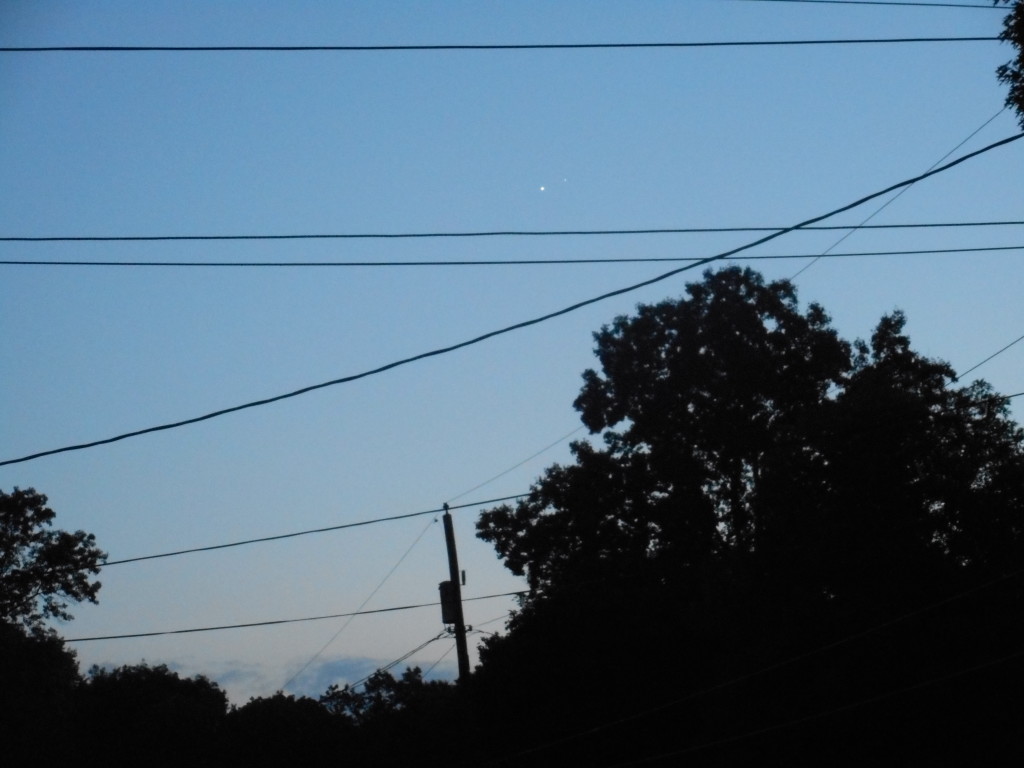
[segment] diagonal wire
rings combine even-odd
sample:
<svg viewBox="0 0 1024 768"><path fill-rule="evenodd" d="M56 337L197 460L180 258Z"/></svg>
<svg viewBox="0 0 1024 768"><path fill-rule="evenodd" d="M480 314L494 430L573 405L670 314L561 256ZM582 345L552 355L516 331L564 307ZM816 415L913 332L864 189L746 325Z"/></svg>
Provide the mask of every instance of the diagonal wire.
<svg viewBox="0 0 1024 768"><path fill-rule="evenodd" d="M576 434L586 427L582 425L547 445L511 467L465 491L449 499L449 503L460 499L502 477L515 470Z"/></svg>
<svg viewBox="0 0 1024 768"><path fill-rule="evenodd" d="M436 517L429 522L384 577L358 607L357 612L362 611L365 607L396 571L420 541L432 525L438 521ZM353 621L355 616L348 617L342 625L320 649L297 671L282 685L282 689L286 689L317 659L324 653L327 649Z"/></svg>
<svg viewBox="0 0 1024 768"><path fill-rule="evenodd" d="M1000 10L996 5L988 5L961 3L949 3L903 0L744 0L750 2L775 2L844 5L892 6L897 7L918 7L941 8L966 9Z"/></svg>
<svg viewBox="0 0 1024 768"><path fill-rule="evenodd" d="M406 660L419 651L425 648L432 643L450 634L447 630L443 630L442 632L422 643L420 645L385 665L376 669L372 673L353 683L345 685L349 689L354 689L365 684L375 675L389 670ZM430 669L436 666L436 662Z"/></svg>
<svg viewBox="0 0 1024 768"><path fill-rule="evenodd" d="M444 508L437 508L428 510L325 527L232 542L122 559L96 564L99 568L200 552L211 551L308 535L334 531L440 513ZM526 494L518 494L510 496L451 506L450 509L461 509L512 500Z"/></svg>
<svg viewBox="0 0 1024 768"><path fill-rule="evenodd" d="M75 243L114 242L247 241L334 240L378 239L391 240L420 239L447 239L513 237L545 237L690 234L746 232L772 232L782 228L778 226L744 226L740 227L689 227L622 229L515 230L366 233L255 234L162 235L40 236L0 236L0 242L36 243L47 242ZM899 224L860 225L868 229L975 227L1021 225L1023 221L976 221ZM804 226L807 231L849 229L844 225ZM1 263L24 263L13 261L6 261Z"/></svg>
<svg viewBox="0 0 1024 768"><path fill-rule="evenodd" d="M423 672L423 678L425 679L430 672L442 661L456 648L456 644L453 643L444 654L440 657L429 667Z"/></svg>
<svg viewBox="0 0 1024 768"><path fill-rule="evenodd" d="M370 377L417 361L450 353L502 335L546 322L588 306L656 284L681 273L722 260L797 230L857 207L869 201L947 170L980 155L1024 138L1024 132L1000 140L917 176L901 181L842 206L757 239L746 244L671 270L649 279L584 300L555 311L492 331L458 343L424 352L355 374L308 386L286 393L222 409L191 418L146 428L94 441L43 451L12 459L0 461L0 466L7 466L61 453L86 449L156 432L179 428L243 410L270 404L321 389Z"/></svg>
<svg viewBox="0 0 1024 768"><path fill-rule="evenodd" d="M421 644L397 659L377 669L369 675L347 686L353 688L366 684L376 673L390 670L416 653L436 641L452 634L449 630L445 629L437 635ZM438 659L422 673L424 678L446 657L455 649L456 645L452 644L450 648ZM489 620L474 626L482 626L505 618L509 613ZM483 630L473 630L481 632Z"/></svg>
<svg viewBox="0 0 1024 768"><path fill-rule="evenodd" d="M152 637L181 634L189 634L236 629L262 627L342 618L357 615L367 615L387 613L440 606L440 602L435 602L397 606L385 608L310 617L273 620L226 625L187 628L183 629L72 638L64 638L65 643ZM524 595L527 590L520 590L501 593L464 598L463 602L469 602Z"/></svg>
<svg viewBox="0 0 1024 768"><path fill-rule="evenodd" d="M838 239L821 254L797 271L790 279L794 280L801 274L809 269L823 257L827 255L835 248L860 228L865 225L906 192L914 185L912 183L905 186L871 213L859 224L851 229ZM931 171L943 162L1002 114L1007 108L1003 107L996 113L932 165L927 171Z"/></svg>
<svg viewBox="0 0 1024 768"><path fill-rule="evenodd" d="M990 355L981 361L956 376L954 380L957 381L1009 349L1024 339L1024 334Z"/></svg>
<svg viewBox="0 0 1024 768"><path fill-rule="evenodd" d="M421 44L399 45L319 45L273 46L269 45L173 46L20 46L0 47L0 53L132 53L155 52L182 53L207 52L351 52L474 51L523 50L670 49L736 47L772 47L883 44L978 42L995 42L1001 39L997 36L935 36L930 37L866 38L709 41L677 42L505 44Z"/></svg>
<svg viewBox="0 0 1024 768"><path fill-rule="evenodd" d="M483 259L403 261L289 261L285 262L255 261L94 261L72 260L0 260L0 265L15 266L131 267L190 268L376 268L426 267L583 265L635 263L686 263L698 261L699 257L673 257L555 258L551 259ZM1023 245L897 250L807 254L765 254L732 256L727 259L743 261L864 257L871 256L901 256L931 254L954 254L1022 250ZM856 229L865 229L857 224Z"/></svg>

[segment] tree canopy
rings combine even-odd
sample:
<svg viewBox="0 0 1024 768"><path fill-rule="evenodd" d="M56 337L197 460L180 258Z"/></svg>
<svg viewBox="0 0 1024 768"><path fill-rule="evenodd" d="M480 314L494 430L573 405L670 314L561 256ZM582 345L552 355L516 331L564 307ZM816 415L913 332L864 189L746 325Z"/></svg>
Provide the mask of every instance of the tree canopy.
<svg viewBox="0 0 1024 768"><path fill-rule="evenodd" d="M1024 4L1019 0L993 0L997 4L1014 2L1009 14L1004 18L1003 30L1000 39L1013 45L1017 49L1015 58L997 68L997 75L1000 81L1008 86L1006 105L1016 110L1021 127L1024 128Z"/></svg>
<svg viewBox="0 0 1024 768"><path fill-rule="evenodd" d="M39 634L47 632L46 619L70 620L69 603L85 600L95 603L101 583L89 577L98 573L100 564L107 556L95 546L95 536L80 530L73 533L60 530L49 530L56 513L47 506L47 497L31 488L24 490L15 488L10 495L0 490L0 619L12 624L19 624L32 633Z"/></svg>
<svg viewBox="0 0 1024 768"><path fill-rule="evenodd" d="M202 766L219 764L212 750L227 711L227 697L217 684L200 675L185 679L165 665L151 665L144 663L107 669L94 666L76 692L78 742L103 744L102 752L89 752L75 759L88 765L127 765L139 762L156 766Z"/></svg>
<svg viewBox="0 0 1024 768"><path fill-rule="evenodd" d="M68 740L64 738L73 721L74 697L79 680L77 659L74 652L66 648L62 640L52 633L31 635L21 626L0 621L0 728L2 751L10 764L59 764L69 757Z"/></svg>
<svg viewBox="0 0 1024 768"><path fill-rule="evenodd" d="M477 529L516 574L525 575L536 597L571 582L639 572L694 573L712 561L725 559L789 575L803 587L836 598L845 588L838 564L863 555L856 547L872 548L876 564L884 550L947 567L999 570L1021 560L1022 432L1008 417L1008 404L982 382L961 386L949 365L920 356L911 349L901 312L883 317L869 342L841 340L820 305L800 311L792 284L785 281L766 283L758 273L731 267L687 287L688 299L638 307L635 317L621 317L594 335L601 372L586 370L575 406L589 431L602 434L603 448L584 441L573 443L574 465L551 467L516 507L502 506L482 514Z"/></svg>
<svg viewBox="0 0 1024 768"><path fill-rule="evenodd" d="M718 734L725 738L787 715L795 721L891 690L931 685L951 669L992 664L1023 638L1019 579L1024 558L1024 433L1009 417L1008 402L983 382L962 383L949 365L912 350L901 312L885 315L867 341L840 339L822 306L800 307L789 281L768 282L750 269L727 268L687 286L685 298L640 306L633 317L620 317L594 335L600 370L586 370L575 406L595 439L572 444L573 464L547 468L522 501L483 512L477 532L531 588L504 637L490 639L482 650L479 686L502 696L510 717L528 718L540 740L606 720L634 721L635 701L678 702L679 691L720 690L729 677L716 670L758 675L761 683L708 696L686 714L691 744ZM917 712L899 737L908 745L937 724L975 744L982 730L1005 747L1007 732L990 733L1011 709L1008 688L976 677L951 685L974 710L941 697L916 699ZM874 721L898 716L895 708L818 732L824 750ZM659 727L680 729L679 704L666 704L629 734ZM849 637L865 637L858 646L790 666L785 659L844 645ZM780 738L779 755L800 755L797 743ZM615 754L610 741L595 748L605 761ZM574 708L557 691L573 690ZM786 667L774 677L756 670ZM937 755L950 744L933 743Z"/></svg>

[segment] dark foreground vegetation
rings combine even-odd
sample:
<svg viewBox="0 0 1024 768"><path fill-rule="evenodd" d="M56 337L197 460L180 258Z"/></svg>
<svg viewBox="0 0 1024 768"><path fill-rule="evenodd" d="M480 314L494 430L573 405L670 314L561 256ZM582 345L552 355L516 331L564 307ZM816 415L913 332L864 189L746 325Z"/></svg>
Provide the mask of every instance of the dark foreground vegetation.
<svg viewBox="0 0 1024 768"><path fill-rule="evenodd" d="M378 674L357 690L333 687L317 700L280 694L229 708L224 692L204 677L185 679L164 667L132 666L80 675L74 657L42 620L67 614L64 600L94 599L99 585L86 578L102 555L87 534L39 533L53 516L38 493L2 495L4 548L0 635L0 718L5 750L19 764L230 766L327 761L356 766L698 765L705 766L924 764L1024 765L1024 433L1009 417L1008 400L982 382L961 383L948 365L913 352L900 313L883 317L869 340L850 343L838 337L822 307L799 308L789 282L768 283L750 270L723 269L688 287L686 298L641 308L595 334L599 370L587 371L575 406L594 438L573 444L574 463L549 468L520 503L484 512L477 530L531 589L504 633L485 642L477 671L460 685L424 681L418 670Z"/></svg>

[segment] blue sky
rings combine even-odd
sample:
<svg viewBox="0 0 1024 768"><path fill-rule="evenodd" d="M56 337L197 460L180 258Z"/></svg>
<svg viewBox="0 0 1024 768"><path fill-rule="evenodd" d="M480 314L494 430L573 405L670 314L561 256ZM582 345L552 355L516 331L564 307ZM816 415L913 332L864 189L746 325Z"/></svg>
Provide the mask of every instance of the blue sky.
<svg viewBox="0 0 1024 768"><path fill-rule="evenodd" d="M1018 132L993 71L1012 54L1005 44L980 42L759 48L319 53L0 53L0 236L275 234L788 226L922 172L975 132L958 155ZM571 406L592 356L592 331L638 304L680 295L692 272L523 331L367 379L172 431L0 468L0 489L34 487L49 496L61 528L90 530L114 559L360 521L523 492L547 464L568 457L567 441L465 496L466 491L517 464L580 425ZM276 269L0 266L0 445L5 459L190 417L350 374L472 337L659 274L671 264ZM1002 14L993 10L713 0L670 2L365 3L5 2L0 10L0 45L318 45L658 42L996 35ZM62 634L83 637L314 616L356 610L409 551L366 608L433 602L446 571L442 525L421 517L357 529L105 569L99 606L80 606ZM822 259L796 279L801 300L822 302L845 337L866 337L882 314L902 307L915 348L964 370L1024 333L1020 251ZM0 243L0 260L374 261L705 257L754 239L751 233L606 237L130 243ZM281 689L339 630L343 619L220 632L74 644L83 665L152 662L220 679L235 702ZM1023 146L1016 142L916 185L880 213L872 224L1021 220ZM357 617L287 689L317 695L332 681L353 681L440 632L438 608ZM1018 246L1024 227L855 231L836 252ZM510 591L521 585L473 535L474 509L454 513L468 597ZM1023 343L976 371L1003 393L1024 391ZM750 254L821 254L842 232L788 234ZM466 604L471 625L502 617L513 604L505 598ZM451 675L450 641L438 641L411 659ZM793 276L807 260L749 261L771 278ZM879 202L838 217L835 223L857 225Z"/></svg>

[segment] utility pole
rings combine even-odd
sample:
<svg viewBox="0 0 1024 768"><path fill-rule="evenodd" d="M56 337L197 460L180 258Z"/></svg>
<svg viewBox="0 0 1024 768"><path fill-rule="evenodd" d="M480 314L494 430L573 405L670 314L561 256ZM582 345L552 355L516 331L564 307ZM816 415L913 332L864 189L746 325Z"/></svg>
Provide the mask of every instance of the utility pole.
<svg viewBox="0 0 1024 768"><path fill-rule="evenodd" d="M446 624L454 624L458 661L458 681L463 682L468 679L470 671L461 593L461 582L452 519L449 509L449 505L445 502L443 520L449 567L449 581L439 584L442 606L442 621Z"/></svg>

